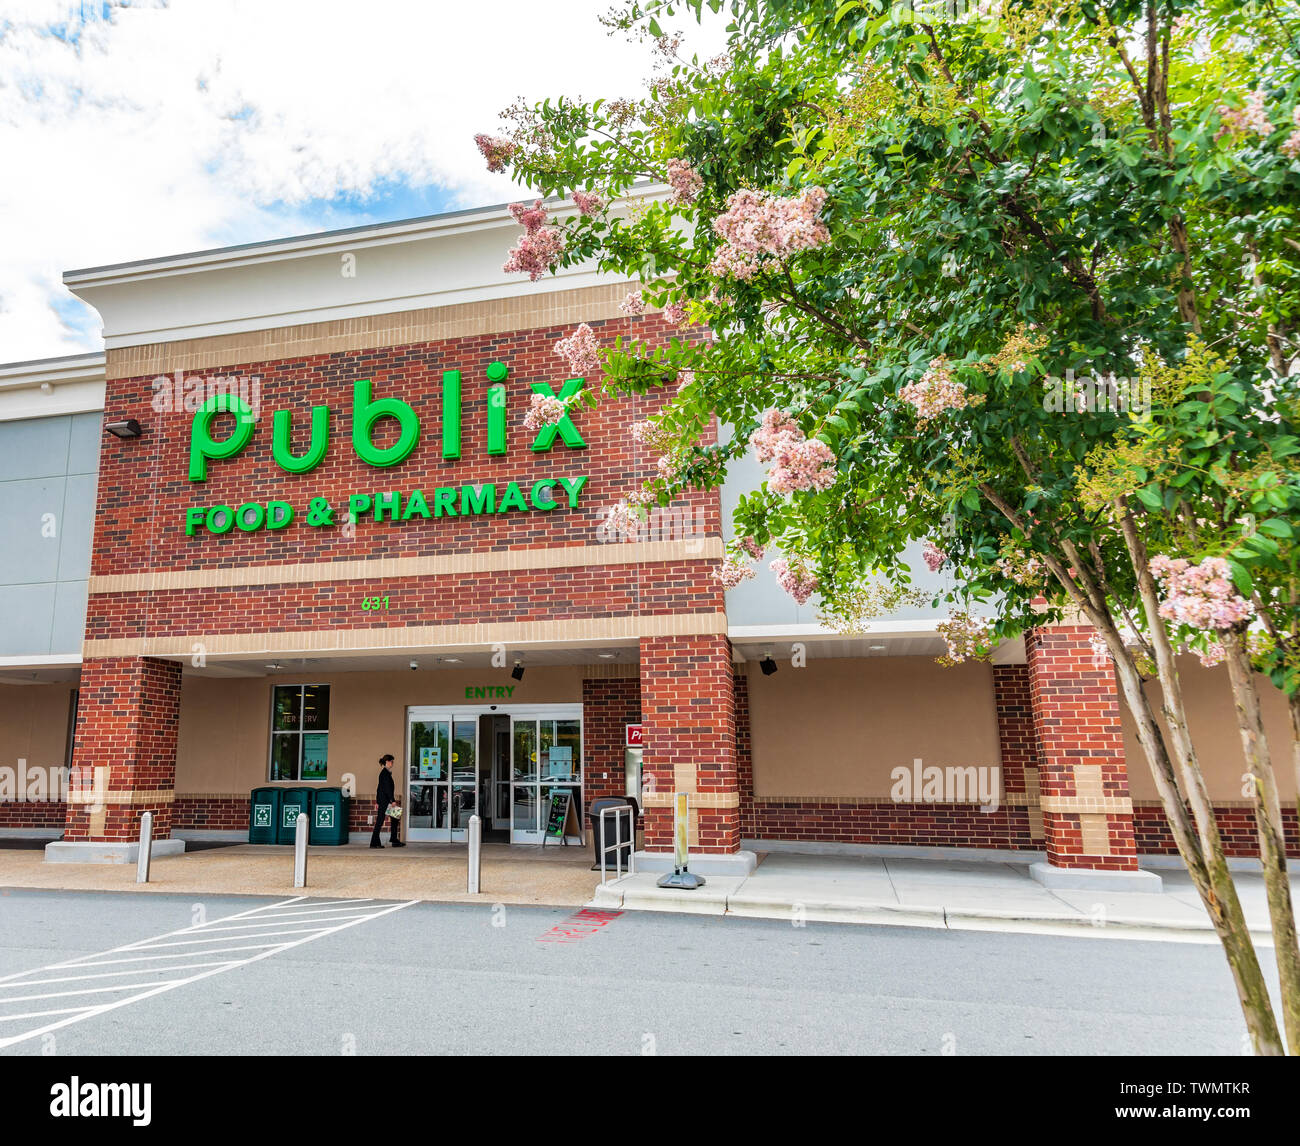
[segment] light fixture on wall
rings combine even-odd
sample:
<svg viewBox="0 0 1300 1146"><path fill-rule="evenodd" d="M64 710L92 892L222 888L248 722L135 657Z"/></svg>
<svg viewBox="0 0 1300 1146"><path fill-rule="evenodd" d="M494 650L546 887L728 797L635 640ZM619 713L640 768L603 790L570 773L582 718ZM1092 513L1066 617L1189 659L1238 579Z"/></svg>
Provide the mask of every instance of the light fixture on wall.
<svg viewBox="0 0 1300 1146"><path fill-rule="evenodd" d="M760 662L760 669L763 675L768 676L772 675L777 672L778 667L770 652L765 652Z"/></svg>
<svg viewBox="0 0 1300 1146"><path fill-rule="evenodd" d="M461 663L461 658L457 657L439 657L439 663L457 664Z"/></svg>
<svg viewBox="0 0 1300 1146"><path fill-rule="evenodd" d="M120 439L130 439L139 438L142 433L141 424L135 419L129 419L118 420L106 423L104 429Z"/></svg>
<svg viewBox="0 0 1300 1146"><path fill-rule="evenodd" d="M524 668L520 662L516 661L512 670L511 675L514 680L522 680L524 675Z"/></svg>

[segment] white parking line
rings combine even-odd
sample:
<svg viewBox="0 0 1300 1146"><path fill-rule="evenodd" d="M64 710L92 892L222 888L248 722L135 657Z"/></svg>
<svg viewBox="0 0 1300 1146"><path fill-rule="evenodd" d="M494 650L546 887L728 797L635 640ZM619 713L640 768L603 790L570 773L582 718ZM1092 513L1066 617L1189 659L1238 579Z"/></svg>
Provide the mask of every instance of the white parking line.
<svg viewBox="0 0 1300 1146"><path fill-rule="evenodd" d="M145 975L161 972L181 977L151 982L91 987L31 995L0 995L0 1005L73 996L132 991L127 997L105 1002L0 1016L0 1024L22 1019L64 1017L0 1039L0 1049L44 1034L279 953L416 904L416 900L393 904L373 901L334 901L356 905L369 903L369 909L341 918L336 914L319 920L295 919L286 922L304 925L294 930L262 932L261 936L297 936L291 939L278 938L220 949L197 945L257 939L257 934L228 934L211 939L192 939L197 932L226 930L220 926L300 903L302 912L310 912L333 904L318 905L301 896L96 953L0 977L0 991L90 980L121 974ZM52 971L76 971L116 964L185 959L206 961L171 963L156 967L138 967L117 971L47 977ZM177 953L145 954L156 949L195 944L193 950ZM256 952L236 959L212 960L212 956L236 951ZM103 958L117 954L123 958Z"/></svg>

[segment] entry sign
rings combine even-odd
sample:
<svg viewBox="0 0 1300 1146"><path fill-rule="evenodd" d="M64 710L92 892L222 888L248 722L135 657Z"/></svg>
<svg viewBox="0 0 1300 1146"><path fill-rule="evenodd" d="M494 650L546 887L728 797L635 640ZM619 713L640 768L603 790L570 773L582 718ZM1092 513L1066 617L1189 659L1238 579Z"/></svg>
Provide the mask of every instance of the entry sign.
<svg viewBox="0 0 1300 1146"><path fill-rule="evenodd" d="M639 748L643 747L644 737L644 724L627 724L625 727L625 747L630 748Z"/></svg>

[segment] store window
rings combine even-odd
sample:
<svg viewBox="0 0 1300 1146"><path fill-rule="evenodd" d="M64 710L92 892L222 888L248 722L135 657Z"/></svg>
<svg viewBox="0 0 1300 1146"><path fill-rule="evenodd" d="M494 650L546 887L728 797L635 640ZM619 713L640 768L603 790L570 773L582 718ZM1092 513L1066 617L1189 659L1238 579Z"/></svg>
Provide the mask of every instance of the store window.
<svg viewBox="0 0 1300 1146"><path fill-rule="evenodd" d="M326 780L327 775L330 693L329 685L292 685L273 687L269 778L273 781Z"/></svg>

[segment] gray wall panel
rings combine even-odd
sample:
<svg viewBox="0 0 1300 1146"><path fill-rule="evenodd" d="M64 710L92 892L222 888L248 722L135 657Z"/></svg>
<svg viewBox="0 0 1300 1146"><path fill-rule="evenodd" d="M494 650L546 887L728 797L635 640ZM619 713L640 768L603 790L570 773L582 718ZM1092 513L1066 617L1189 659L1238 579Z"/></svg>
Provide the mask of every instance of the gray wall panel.
<svg viewBox="0 0 1300 1146"><path fill-rule="evenodd" d="M71 423L71 415L62 417L31 419L0 423L0 482L64 475L66 471Z"/></svg>
<svg viewBox="0 0 1300 1146"><path fill-rule="evenodd" d="M4 617L0 629L0 656L47 654L53 651L71 651L51 649L52 622L55 611L56 584L51 582L42 584L20 585L0 585L0 617Z"/></svg>
<svg viewBox="0 0 1300 1146"><path fill-rule="evenodd" d="M0 423L0 656L30 656L80 652L83 639L102 417L94 412Z"/></svg>

